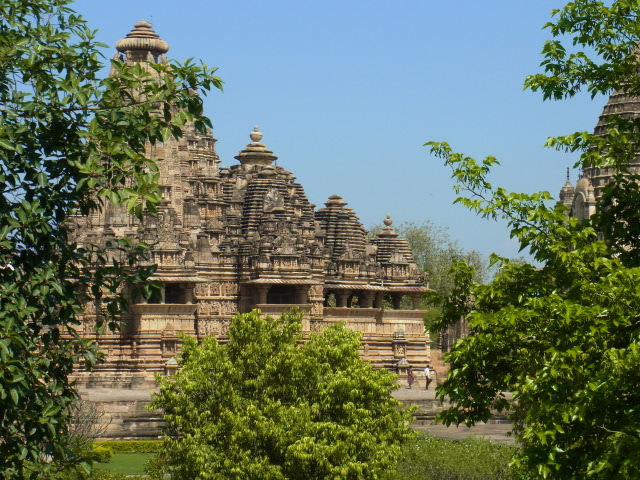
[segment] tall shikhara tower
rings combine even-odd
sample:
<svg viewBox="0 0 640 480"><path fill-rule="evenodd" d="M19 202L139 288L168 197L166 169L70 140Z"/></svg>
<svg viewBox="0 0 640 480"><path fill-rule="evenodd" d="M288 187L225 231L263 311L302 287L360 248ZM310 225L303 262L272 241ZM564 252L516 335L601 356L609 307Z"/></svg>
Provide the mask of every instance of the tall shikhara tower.
<svg viewBox="0 0 640 480"><path fill-rule="evenodd" d="M156 216L145 214L142 223L128 213L124 207L107 204L89 217L76 217L75 241L80 245L103 245L110 239L127 236L154 246L147 261L158 266L153 278L162 284L162 293L153 299L130 298L131 306L120 332L96 337L107 355L106 362L94 372L81 372L76 376L81 387L152 388L155 373L170 374L175 367L175 357L180 347L178 332L199 336L215 335L223 340L234 313L258 309L273 316L294 307L304 311L303 329L308 333L340 320L363 333L362 356L378 367L404 371L409 364L422 369L430 360L428 336L424 333L423 311L418 310L422 294L427 290L406 240L396 234L388 215L380 235L370 240L358 217L340 196L331 196L324 207L317 211L292 173L274 162L277 157L267 148L257 127L250 133L250 143L235 156L237 163L221 168L212 133L200 134L191 126L186 126L183 138L148 147L147 155L157 160L163 199ZM164 61L169 47L153 30L149 23L142 21L116 46L120 59L145 65ZM84 333L91 337L96 312L87 306Z"/></svg>
<svg viewBox="0 0 640 480"><path fill-rule="evenodd" d="M601 167L589 166L584 168L575 186L571 183L567 171L567 180L560 192L559 203L565 205L570 215L583 219L587 219L596 212L596 206L601 197L603 188L610 180L612 176L616 173L614 167ZM614 91L605 105L594 130L594 135L606 136L608 125L611 125L611 120L614 115L624 119L631 120L640 117L640 97L633 97L623 91ZM640 153L637 153L631 161L624 165L632 173L640 173Z"/></svg>

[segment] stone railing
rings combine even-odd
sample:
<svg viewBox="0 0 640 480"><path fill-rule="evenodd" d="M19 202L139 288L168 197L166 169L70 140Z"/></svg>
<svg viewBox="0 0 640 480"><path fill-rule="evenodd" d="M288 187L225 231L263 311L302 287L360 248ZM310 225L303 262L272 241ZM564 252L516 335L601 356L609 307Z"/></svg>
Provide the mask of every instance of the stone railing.
<svg viewBox="0 0 640 480"><path fill-rule="evenodd" d="M192 315L196 312L197 304L170 304L166 303L164 304L136 304L131 306L131 310L136 314L148 315L152 314L156 315L158 314L181 315Z"/></svg>
<svg viewBox="0 0 640 480"><path fill-rule="evenodd" d="M372 308L357 308L335 307L325 307L323 310L323 315L327 320L337 318L347 320L351 319L356 320L371 320L375 319L377 321L382 311L380 309Z"/></svg>
<svg viewBox="0 0 640 480"><path fill-rule="evenodd" d="M383 310L382 313L382 322L400 320L404 321L415 321L417 320L422 321L426 312L423 310Z"/></svg>
<svg viewBox="0 0 640 480"><path fill-rule="evenodd" d="M425 312L422 310L387 310L371 308L351 308L335 307L331 308L325 307L323 311L323 316L328 320L338 319L345 320L361 321L365 320L370 321L374 319L377 323L393 322L422 322Z"/></svg>
<svg viewBox="0 0 640 480"><path fill-rule="evenodd" d="M270 315L279 315L288 310L296 309L307 314L311 311L312 304L255 304L250 306L250 310L259 309L263 314Z"/></svg>

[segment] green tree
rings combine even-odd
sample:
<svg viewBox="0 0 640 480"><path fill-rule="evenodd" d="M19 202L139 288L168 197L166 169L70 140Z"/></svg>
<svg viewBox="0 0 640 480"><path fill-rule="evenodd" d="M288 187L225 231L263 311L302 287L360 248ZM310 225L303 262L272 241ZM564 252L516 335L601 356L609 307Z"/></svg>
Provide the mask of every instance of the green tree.
<svg viewBox="0 0 640 480"><path fill-rule="evenodd" d="M528 249L540 266L492 257L500 267L495 279L485 286L472 282L473 269L461 262L456 269L457 286L444 305L442 319L434 328L442 328L466 313L473 335L457 343L447 358L451 365L449 376L437 392L455 403L439 417L446 423L469 424L490 418L492 410L510 410L522 449L516 461L534 468L540 476L554 478L639 478L640 472L640 305L637 225L627 224L638 215L638 175L629 175L625 167L640 150L639 118L612 117L607 131L598 135L581 132L547 140L550 147L582 152L579 163L583 167L609 167L620 174L605 189L598 216L583 222L567 217L562 206L549 207L551 196L546 192L527 194L507 192L488 183L485 177L497 159L489 157L480 162L452 150L446 143L430 142L431 151L452 167L460 202L484 217L506 219L523 249ZM602 2L591 0L576 0L553 12L554 20L546 25L555 38L543 47L545 73L528 77L525 86L542 92L545 99L572 97L585 88L593 96L617 90L636 97L640 93L637 48L640 33L637 1ZM567 50L562 37L573 44ZM512 391L512 402L503 392Z"/></svg>
<svg viewBox="0 0 640 480"><path fill-rule="evenodd" d="M111 63L118 75L105 79L98 77L104 65L98 47L83 19L68 7L70 0L0 1L0 315L0 478L56 478L67 463L77 461L66 444L75 393L67 377L80 360L90 367L100 358L96 345L80 337L75 329L85 301L101 301L104 315L96 328L114 327L125 304L120 293L124 284L141 282L151 271L129 271L134 258L146 247L124 239L111 245L112 252L81 250L69 242L70 214L89 214L106 200L126 203L132 213L140 216L144 208L153 212L161 196L156 185L157 167L144 154L146 145L181 135L181 127L188 121L203 131L210 122L202 115L202 99L193 93L221 84L205 66L172 64L152 65L153 72L116 61Z"/></svg>
<svg viewBox="0 0 640 480"><path fill-rule="evenodd" d="M167 426L167 435L160 453L160 476L167 473L174 479L208 478L213 479L376 479L394 469L403 443L414 436L408 424L410 413L391 397L396 376L385 370L375 370L359 357L360 335L339 324L301 341L301 314L291 313L272 318L255 311L233 317L230 327L228 344L220 345L214 337L208 337L199 345L195 338L185 338L180 359L181 368L174 378L160 378L161 388L149 408L162 409Z"/></svg>

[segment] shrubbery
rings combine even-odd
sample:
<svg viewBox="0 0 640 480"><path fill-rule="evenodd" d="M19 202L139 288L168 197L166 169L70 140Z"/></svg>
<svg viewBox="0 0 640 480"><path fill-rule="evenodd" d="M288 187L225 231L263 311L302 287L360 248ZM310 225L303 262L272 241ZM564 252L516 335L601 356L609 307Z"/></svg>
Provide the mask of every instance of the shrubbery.
<svg viewBox="0 0 640 480"><path fill-rule="evenodd" d="M111 449L101 446L97 446L93 448L92 456L93 460L102 463L108 463L111 459L113 453Z"/></svg>
<svg viewBox="0 0 640 480"><path fill-rule="evenodd" d="M536 478L528 473L509 466L509 461L515 452L512 446L501 444L493 444L487 440L470 437L462 442L434 437L430 433L419 437L407 444L404 449L398 465L398 472L391 480L526 480Z"/></svg>
<svg viewBox="0 0 640 480"><path fill-rule="evenodd" d="M158 453L162 441L158 440L143 440L139 441L110 441L94 442L94 450L98 447L104 447L115 453Z"/></svg>
<svg viewBox="0 0 640 480"><path fill-rule="evenodd" d="M86 477L86 480L142 480L147 478L145 476L141 476L135 475L136 476L127 475L111 472L107 470L103 470L94 470L90 477Z"/></svg>

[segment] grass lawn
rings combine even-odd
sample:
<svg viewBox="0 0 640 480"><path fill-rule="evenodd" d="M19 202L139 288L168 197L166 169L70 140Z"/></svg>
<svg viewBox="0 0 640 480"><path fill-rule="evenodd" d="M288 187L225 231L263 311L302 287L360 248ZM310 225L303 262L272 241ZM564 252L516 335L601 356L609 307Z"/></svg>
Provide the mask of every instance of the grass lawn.
<svg viewBox="0 0 640 480"><path fill-rule="evenodd" d="M144 466L148 459L149 459L157 454L152 453L113 453L110 463L94 463L94 468L98 470L108 470L114 473L129 475L135 475L144 474Z"/></svg>

